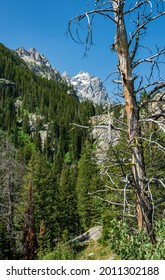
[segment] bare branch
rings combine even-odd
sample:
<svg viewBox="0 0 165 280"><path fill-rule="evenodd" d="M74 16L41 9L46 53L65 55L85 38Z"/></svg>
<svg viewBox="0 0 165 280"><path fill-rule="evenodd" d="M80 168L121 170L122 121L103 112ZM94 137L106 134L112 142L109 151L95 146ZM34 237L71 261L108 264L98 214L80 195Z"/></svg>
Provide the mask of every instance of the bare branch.
<svg viewBox="0 0 165 280"><path fill-rule="evenodd" d="M107 200L97 196L95 196L93 197L108 203L111 204L121 206L123 206L123 204L109 200Z"/></svg>
<svg viewBox="0 0 165 280"><path fill-rule="evenodd" d="M140 87L136 90L136 94L140 92L145 91L146 93L146 89L152 87L153 87L152 90L148 91L147 93L147 97L151 97L154 94L159 90L165 88L165 82L161 81L155 81L157 82L149 83L148 84L143 86L140 89ZM145 101L141 103L140 107L144 106L146 101Z"/></svg>
<svg viewBox="0 0 165 280"><path fill-rule="evenodd" d="M149 116L149 119L151 119L155 121L156 120L162 117L165 118L165 113L161 112L160 113L156 113L152 115Z"/></svg>
<svg viewBox="0 0 165 280"><path fill-rule="evenodd" d="M161 89L165 88L165 82L157 82L156 88L155 86L151 91L150 90L147 94L147 96L151 96L157 91Z"/></svg>
<svg viewBox="0 0 165 280"><path fill-rule="evenodd" d="M149 63L147 62L154 64L156 64L156 61L153 59L160 57L160 55L164 55L165 53L165 48L164 48L160 51L159 52L159 53L153 55L147 58L141 59L140 59L134 63L132 67L134 68L138 66L140 64L145 62Z"/></svg>
<svg viewBox="0 0 165 280"><path fill-rule="evenodd" d="M0 79L0 84L8 86L8 85L11 86L15 85L16 84L8 80L1 78Z"/></svg>
<svg viewBox="0 0 165 280"><path fill-rule="evenodd" d="M74 123L69 124L72 126L75 126L81 128L90 129L92 127L88 126L81 125Z"/></svg>
<svg viewBox="0 0 165 280"><path fill-rule="evenodd" d="M154 206L160 205L161 203L165 202L165 197L163 198L158 201L154 203Z"/></svg>
<svg viewBox="0 0 165 280"><path fill-rule="evenodd" d="M108 124L106 125L98 125L88 126L80 125L75 123L71 123L68 125L75 126L80 128L91 129L104 129L108 130L109 129L109 125ZM117 126L115 129L115 127L111 125L111 128L114 130L119 131L126 132L126 130L121 128L117 128Z"/></svg>
<svg viewBox="0 0 165 280"><path fill-rule="evenodd" d="M158 125L158 126L165 134L165 120L164 122L164 126L163 123L162 125L163 121L158 121L151 119L142 119L142 122L148 122L153 123L157 125Z"/></svg>
<svg viewBox="0 0 165 280"><path fill-rule="evenodd" d="M153 140L143 137L138 137L141 139L145 141L149 142L149 144L155 144L157 147L159 149L163 152L165 153L165 147L164 147L157 142Z"/></svg>
<svg viewBox="0 0 165 280"><path fill-rule="evenodd" d="M160 95L158 99L152 99L146 100L141 103L139 107L141 108L145 106L146 104L151 103L157 103L161 101L163 101L163 97L165 96L165 91L164 93Z"/></svg>
<svg viewBox="0 0 165 280"><path fill-rule="evenodd" d="M132 33L131 39L129 43L129 47L130 46L134 38L139 34L140 30L145 28L148 23L150 23L150 22L155 20L164 15L165 15L165 12L161 12L152 17L147 18L146 21L145 21L140 25L138 27L133 34Z"/></svg>
<svg viewBox="0 0 165 280"><path fill-rule="evenodd" d="M118 84L122 84L122 80L111 80L115 83Z"/></svg>
<svg viewBox="0 0 165 280"><path fill-rule="evenodd" d="M161 179L155 178L153 176L152 181L156 181L159 182L165 189L165 184Z"/></svg>
<svg viewBox="0 0 165 280"><path fill-rule="evenodd" d="M124 14L129 14L140 8L141 6L146 5L146 2L148 4L149 3L152 8L151 2L149 1L145 1L147 0L142 1L142 2L138 0L137 2L136 0L135 6L132 8L131 8L124 12Z"/></svg>
<svg viewBox="0 0 165 280"><path fill-rule="evenodd" d="M157 53L153 55L152 53L146 58L141 58L134 62L137 51L140 46L140 40L144 34L149 23L165 15L164 11L159 9L158 1L140 0L135 1L134 7L130 6L125 12L124 9L128 2L121 0L117 0L105 1L100 0L94 1L96 9L73 18L69 23L69 29L72 22L79 22L86 18L87 22L87 36L86 41L87 49L92 43L92 16L97 15L101 15L110 19L116 25L115 40L111 50L116 52L118 59L118 63L117 67L121 77L112 81L117 84L116 89L117 93L114 92L119 98L124 97L127 123L128 146L124 149L129 151L129 161L125 162L124 157L119 156L119 152L117 149L112 151L114 156L117 160L111 163L104 172L108 177L113 187L119 188L116 182L120 182L124 188L124 204L116 201L116 196L109 200L94 196L113 205L118 205L123 207L123 217L125 216L126 208L128 204L126 194L128 183L128 175L126 166L130 166L131 183L136 189L136 205L138 224L138 228L145 230L153 243L156 243L153 224L154 207L152 195L147 177L148 166L146 164L144 159L145 155L143 149L143 141L147 142L147 147L151 145L156 149L160 149L162 153L165 153L165 148L150 133L150 139L142 137L141 126L141 121L139 113L139 103L137 94L147 89L151 89L146 95L148 99L159 90L165 88L165 82L160 80L152 83L151 79L155 73L154 70L156 69L158 73L158 77L160 77L159 65L163 62L158 59L165 55L165 48L159 50L157 47ZM133 73L135 67L148 62L151 64L149 76L145 78L148 84L143 85L144 79L140 77L138 89L135 91L135 80L138 76ZM128 25L125 16L131 14L136 19L132 21L135 25L135 30L130 35L130 39L128 39ZM165 116L163 111L155 113L150 116L145 118L145 122L151 120L155 122L160 126L160 118ZM88 126L84 127L89 129L98 128L109 130L109 139L111 139L111 130L117 130L110 121L108 125ZM114 166L119 166L114 169L120 169L120 174L116 180L115 174L110 174ZM120 86L121 84L120 78L122 79L122 92ZM124 176L126 182L121 180ZM110 16L113 12L114 19ZM123 128L119 130L123 131ZM75 125L81 127L83 126Z"/></svg>
<svg viewBox="0 0 165 280"><path fill-rule="evenodd" d="M73 17L68 23L68 31L72 39L77 43L82 43L79 36L77 36L78 40L78 42L73 35L72 30L71 32L71 27L72 23L79 23L84 19L86 18L87 20L88 26L88 32L86 40L92 42L91 40L92 32L91 21L89 17L91 15L93 16L97 14L101 15L105 17L106 17L112 21L116 23L113 17L110 16L109 13L114 13L114 10L112 9L107 8L103 9L97 9L90 11L87 12L77 16ZM76 34L78 34L77 32Z"/></svg>

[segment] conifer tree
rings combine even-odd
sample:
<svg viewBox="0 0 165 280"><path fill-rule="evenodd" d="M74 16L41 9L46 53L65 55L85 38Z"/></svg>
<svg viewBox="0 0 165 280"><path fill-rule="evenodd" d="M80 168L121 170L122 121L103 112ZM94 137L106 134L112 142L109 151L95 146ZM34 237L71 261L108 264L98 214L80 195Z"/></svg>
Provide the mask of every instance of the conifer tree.
<svg viewBox="0 0 165 280"><path fill-rule="evenodd" d="M75 166L70 166L66 164L64 164L61 175L59 187L59 203L60 215L59 213L60 224L61 230L67 232L68 236L72 234L72 235L76 235L76 233L78 233L79 224L77 210L77 200L75 188L77 173Z"/></svg>
<svg viewBox="0 0 165 280"><path fill-rule="evenodd" d="M0 199L0 227L1 237L4 241L4 243L0 242L4 249L3 250L4 253L3 258L7 259L13 258L17 252L16 247L16 236L17 234L15 226L16 212L19 200L19 195L22 183L23 169L24 166L17 160L17 151L13 145L10 141L6 134L0 132L0 159L1 157L0 166L0 194L1 192ZM6 248L3 247L6 246ZM1 247L0 250L1 252Z"/></svg>
<svg viewBox="0 0 165 280"><path fill-rule="evenodd" d="M37 237L35 224L34 209L34 201L33 192L32 181L30 181L29 186L28 203L26 207L25 214L23 232L23 243L25 251L25 258L29 260L33 260L36 259L37 253L37 248L38 246L37 241Z"/></svg>
<svg viewBox="0 0 165 280"><path fill-rule="evenodd" d="M78 209L78 213L80 217L80 221L81 227L85 230L92 226L101 215L100 209L97 208L97 204L93 194L96 191L101 188L102 183L100 178L99 177L98 168L96 164L92 159L92 149L91 145L87 142L86 142L82 152L82 154L78 164L78 177L76 186L76 190L78 199L77 204Z"/></svg>
<svg viewBox="0 0 165 280"><path fill-rule="evenodd" d="M46 161L42 154L39 152L34 154L31 159L29 163L28 168L27 178L31 179L33 183L33 190L35 202L35 208L34 212L36 225L37 234L40 230L42 220L46 228L50 234L50 242L53 247L53 240L58 237L59 233L59 223L58 218L59 214L58 205L59 205L58 200L59 200L56 179L50 164L46 162Z"/></svg>
<svg viewBox="0 0 165 280"><path fill-rule="evenodd" d="M24 132L25 133L30 134L30 127L28 114L26 114L23 118L22 124L22 128Z"/></svg>

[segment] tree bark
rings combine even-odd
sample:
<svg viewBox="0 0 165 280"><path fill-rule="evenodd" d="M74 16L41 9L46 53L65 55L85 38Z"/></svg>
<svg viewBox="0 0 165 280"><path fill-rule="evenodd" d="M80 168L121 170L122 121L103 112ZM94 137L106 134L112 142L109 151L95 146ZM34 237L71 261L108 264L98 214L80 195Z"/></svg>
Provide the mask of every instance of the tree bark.
<svg viewBox="0 0 165 280"><path fill-rule="evenodd" d="M122 78L123 89L125 101L127 120L128 135L132 158L132 170L134 182L136 189L136 204L138 223L138 227L146 232L149 236L152 242L155 243L156 241L154 233L152 216L153 212L152 201L146 186L147 185L144 158L142 145L142 141L140 140L141 134L139 123L139 110L138 105L136 99L134 88L134 81L132 73L132 64L131 59L129 53L129 48L126 30L123 11L124 9L124 1L116 0L112 0L112 3L114 11L114 16L116 25L115 49L118 56L119 70L121 74Z"/></svg>

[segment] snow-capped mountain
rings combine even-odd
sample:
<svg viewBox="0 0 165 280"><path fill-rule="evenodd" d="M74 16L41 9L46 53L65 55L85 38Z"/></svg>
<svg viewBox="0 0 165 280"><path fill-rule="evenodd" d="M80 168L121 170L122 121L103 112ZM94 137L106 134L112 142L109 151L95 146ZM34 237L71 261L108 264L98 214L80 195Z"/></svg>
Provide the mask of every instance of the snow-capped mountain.
<svg viewBox="0 0 165 280"><path fill-rule="evenodd" d="M93 76L86 72L82 71L80 71L76 76L72 77L69 76L68 73L64 72L64 73L62 76L67 82L68 83L72 85L80 101L83 100L89 100L93 102L95 104L99 104L101 103L105 105L109 100L108 94L100 79L97 77Z"/></svg>
<svg viewBox="0 0 165 280"><path fill-rule="evenodd" d="M50 79L57 80L61 80L61 76L59 72L58 72L56 68L52 67L48 60L44 55L39 53L35 48L31 48L27 51L23 47L16 49L16 53L26 62L29 68L37 74L41 75L43 77Z"/></svg>
<svg viewBox="0 0 165 280"><path fill-rule="evenodd" d="M72 77L66 72L64 72L62 76L59 71L56 68L52 67L48 60L45 56L40 54L35 48L31 48L27 51L22 47L17 49L16 48L16 53L25 61L30 69L43 77L50 79L62 81L72 86L77 96L80 101L88 100L93 102L95 104L101 104L105 105L105 104L109 103L108 93L107 92L101 81L98 77L93 76L86 72L80 71L76 76Z"/></svg>

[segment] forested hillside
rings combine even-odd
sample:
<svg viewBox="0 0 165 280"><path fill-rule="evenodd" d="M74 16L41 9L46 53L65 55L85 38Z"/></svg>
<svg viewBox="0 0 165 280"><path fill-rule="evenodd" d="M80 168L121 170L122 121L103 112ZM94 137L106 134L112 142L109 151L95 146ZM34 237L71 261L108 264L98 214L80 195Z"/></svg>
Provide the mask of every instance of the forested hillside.
<svg viewBox="0 0 165 280"><path fill-rule="evenodd" d="M59 81L52 81L34 74L20 58L12 51L0 43L0 181L0 259L33 259L42 258L49 253L57 251L59 255L55 254L53 258L75 258L80 246L73 244L75 252L67 242L92 227L100 224L103 228L103 236L100 242L107 247L111 245L112 249L122 258L152 258L154 251L153 246L145 235L137 230L136 194L131 171L130 148L134 143L128 144L126 130L125 115L122 104L115 104L111 106L109 114L103 113L103 109L87 101L80 103L75 96L67 93L73 92L67 84ZM162 129L158 130L157 125L144 123L142 136L147 175L146 184L151 194L154 211L153 220L158 223L156 231L158 241L154 257L160 259L165 252L163 227L164 195L164 170L165 166L164 151L165 138ZM100 128L108 131L108 150L104 160L98 158L98 144L97 133L92 133L92 126L98 126L92 123L92 116L104 115ZM150 108L146 107L141 109L141 115L145 116ZM141 257L135 250L141 245ZM145 102L147 97L144 93L140 101ZM67 253L62 256L61 250ZM148 256L145 255L148 249ZM104 120L108 118L108 123ZM134 250L135 254L131 255Z"/></svg>
<svg viewBox="0 0 165 280"><path fill-rule="evenodd" d="M29 70L25 63L13 52L1 44L0 47L0 77L13 83L9 85L2 81L0 85L0 154L1 158L0 167L0 188L1 192L0 203L0 258L32 258L36 257L36 252L44 247L54 248L57 242L63 239L63 235L68 239L75 236L92 224L99 216L95 214L92 197L89 201L86 196L84 203L88 204L90 212L81 211L81 200L85 198L78 198L79 194L80 183L76 184L78 176L80 182L81 178L78 165L81 155L85 153L84 147L90 138L86 130L82 128L76 129L69 124L76 123L83 125L87 125L90 117L94 115L96 110L92 103L87 102L81 103L73 96L68 94L69 88L66 84L41 78ZM91 184L91 188L97 188L97 186L92 186L92 182L97 174L94 165L89 163L89 170L86 164L90 177L87 184Z"/></svg>

